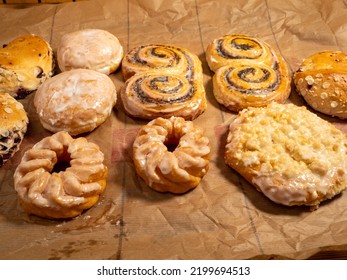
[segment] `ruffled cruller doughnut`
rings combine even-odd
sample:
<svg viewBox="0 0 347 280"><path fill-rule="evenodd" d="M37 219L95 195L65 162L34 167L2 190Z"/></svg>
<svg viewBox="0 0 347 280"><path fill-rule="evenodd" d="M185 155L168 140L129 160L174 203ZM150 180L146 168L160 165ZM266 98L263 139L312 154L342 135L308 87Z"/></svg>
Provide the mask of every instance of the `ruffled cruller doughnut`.
<svg viewBox="0 0 347 280"><path fill-rule="evenodd" d="M42 38L36 35L31 34L18 37L0 49L0 93L7 93L16 98L23 98L33 91L37 89L40 84L48 78L52 76L54 72L54 65L53 52L49 44Z"/></svg>
<svg viewBox="0 0 347 280"><path fill-rule="evenodd" d="M74 139L66 132L62 131L45 138L34 145L30 150L26 151L14 174L14 184L20 203L26 212L42 217L49 218L71 218L80 214L85 210L93 206L98 200L100 195L104 190L106 186L106 180L108 171L107 167L103 164L104 156L97 145L87 141L87 139L82 137ZM60 164L68 164L69 166L64 170L55 172L55 168Z"/></svg>
<svg viewBox="0 0 347 280"><path fill-rule="evenodd" d="M225 162L240 174L258 190L274 202L288 206L299 205L311 206L312 210L316 209L322 201L332 198L347 188L347 138L344 133L328 122L307 110L304 106L299 107L292 104L281 104L274 102L266 107L260 108L249 108L241 111L231 124L225 152Z"/></svg>
<svg viewBox="0 0 347 280"><path fill-rule="evenodd" d="M273 101L282 103L289 97L291 89L291 78L287 65L281 55L267 44L255 38L245 35L229 34L214 40L208 47L206 51L206 59L211 70L215 72L213 79L213 92L217 101L232 111L239 111L250 106L255 107L260 107L265 106Z"/></svg>
<svg viewBox="0 0 347 280"><path fill-rule="evenodd" d="M137 174L145 181L148 186L159 192L184 193L191 189L195 188L200 182L202 178L208 171L209 157L210 152L209 139L203 135L202 129L196 126L190 121L186 121L180 117L173 117L166 119L160 117L151 121L146 125L141 128L133 144L133 160ZM172 152L168 147L173 145L174 149Z"/></svg>
<svg viewBox="0 0 347 280"><path fill-rule="evenodd" d="M201 63L197 56L185 49L169 45L162 45L153 44L139 46L133 49L123 58L122 65L122 72L125 79L127 80L121 92L121 97L125 111L130 116L148 119L153 119L159 117L163 117L167 118L171 116L182 117L187 120L192 120L196 118L205 111L207 105L203 83L203 76Z"/></svg>

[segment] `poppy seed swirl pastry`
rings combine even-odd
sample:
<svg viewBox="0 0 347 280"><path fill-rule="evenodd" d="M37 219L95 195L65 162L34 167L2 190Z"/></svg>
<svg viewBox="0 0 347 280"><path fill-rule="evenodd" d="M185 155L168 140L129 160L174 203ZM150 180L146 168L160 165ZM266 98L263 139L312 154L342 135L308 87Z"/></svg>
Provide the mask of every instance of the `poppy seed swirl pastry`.
<svg viewBox="0 0 347 280"><path fill-rule="evenodd" d="M347 119L347 54L339 51L323 51L314 54L309 57L304 59L298 70L294 74L294 81L297 91L312 108L322 113L343 119Z"/></svg>
<svg viewBox="0 0 347 280"><path fill-rule="evenodd" d="M167 45L153 45L140 46L133 49L123 58L122 65L122 71L126 82L120 94L126 113L131 116L147 119L153 119L159 117L163 117L167 118L171 116L182 117L187 120L192 120L196 118L205 111L207 105L203 83L203 76L201 63L197 56L185 49Z"/></svg>
<svg viewBox="0 0 347 280"><path fill-rule="evenodd" d="M57 59L59 67L62 71L66 71L79 68L84 69L91 69L102 73L108 75L117 70L123 57L123 48L118 39L118 38L108 31L99 29L83 29L63 35L57 48Z"/></svg>
<svg viewBox="0 0 347 280"><path fill-rule="evenodd" d="M0 93L0 167L14 155L18 150L26 133L29 120L27 115L22 104L8 94L6 93Z"/></svg>
<svg viewBox="0 0 347 280"><path fill-rule="evenodd" d="M347 188L347 138L345 134L334 126L308 110L303 106L299 107L292 104L281 104L274 102L267 106L260 108L254 107L242 110L230 125L225 152L225 162L235 170L267 197L274 202L288 206L299 205L305 205L310 206L312 210L316 209L322 201L332 198Z"/></svg>
<svg viewBox="0 0 347 280"><path fill-rule="evenodd" d="M38 114L40 121L44 128L52 132L65 131L72 135L76 135L89 132L93 130L103 123L109 117L116 102L117 98L115 86L109 76L93 70L85 69L75 69L68 71L62 72L46 81L37 89L34 98L34 105Z"/></svg>
<svg viewBox="0 0 347 280"><path fill-rule="evenodd" d="M38 88L39 85L48 78L52 76L54 71L54 65L53 52L49 44L39 36L31 34L18 37L0 49L0 93L7 93L14 97L19 99L24 98L30 93Z"/></svg>
<svg viewBox="0 0 347 280"><path fill-rule="evenodd" d="M141 128L133 144L133 160L137 174L144 180L149 187L159 192L184 193L191 189L195 188L200 182L203 176L207 173L208 169L210 149L209 144L209 139L203 135L202 129L194 125L192 121L186 121L180 117L173 117L166 119L160 117L151 121L146 125ZM173 152L169 147L174 146Z"/></svg>
<svg viewBox="0 0 347 280"><path fill-rule="evenodd" d="M100 194L105 190L108 168L103 164L104 156L97 145L87 141L87 139L82 137L74 139L66 132L62 131L45 138L34 145L30 150L26 151L14 174L14 184L20 204L27 213L46 218L71 218L81 214L85 210L93 206L98 201ZM58 164L66 164L69 166L64 170L56 172L55 169Z"/></svg>
<svg viewBox="0 0 347 280"><path fill-rule="evenodd" d="M206 59L211 70L215 72L213 79L213 92L216 100L230 110L236 112L248 107L260 107L265 106L273 101L282 103L289 97L291 89L291 79L287 65L281 55L267 44L255 38L244 35L236 35L230 34L214 40L207 48L206 53Z"/></svg>

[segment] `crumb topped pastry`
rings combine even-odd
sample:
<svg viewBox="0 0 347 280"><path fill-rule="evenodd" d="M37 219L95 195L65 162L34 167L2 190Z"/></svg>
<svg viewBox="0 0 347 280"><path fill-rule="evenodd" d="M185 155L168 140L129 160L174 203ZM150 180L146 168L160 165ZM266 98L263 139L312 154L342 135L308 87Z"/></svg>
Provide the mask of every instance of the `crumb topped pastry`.
<svg viewBox="0 0 347 280"><path fill-rule="evenodd" d="M331 124L310 112L304 107L299 107L292 104L279 104L274 102L263 108L251 108L241 111L235 120L231 123L225 153L225 162L234 169L268 198L277 203L290 206L295 205L306 205L316 209L322 201L332 198L347 188L347 140L346 135Z"/></svg>
<svg viewBox="0 0 347 280"><path fill-rule="evenodd" d="M294 74L294 80L297 91L312 108L322 113L343 119L347 119L347 56L345 53L338 51L324 51L315 54L303 60L302 64Z"/></svg>

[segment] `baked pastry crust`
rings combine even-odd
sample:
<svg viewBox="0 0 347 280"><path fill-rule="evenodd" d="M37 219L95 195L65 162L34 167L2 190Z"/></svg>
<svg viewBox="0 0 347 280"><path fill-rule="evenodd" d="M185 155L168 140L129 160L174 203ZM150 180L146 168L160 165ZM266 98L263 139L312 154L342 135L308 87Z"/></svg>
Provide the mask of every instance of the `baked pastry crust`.
<svg viewBox="0 0 347 280"><path fill-rule="evenodd" d="M203 77L201 63L197 56L185 49L169 45L160 45L152 44L137 47L133 49L123 58L122 67L123 76L127 80L120 94L124 108L127 114L131 116L147 119L153 119L159 117L163 117L167 118L171 116L182 117L187 120L192 120L196 118L205 111L207 106L203 81Z"/></svg>
<svg viewBox="0 0 347 280"><path fill-rule="evenodd" d="M322 51L314 54L304 60L299 68L294 74L294 81L297 91L312 108L322 113L343 119L347 119L347 56L345 53L338 51Z"/></svg>
<svg viewBox="0 0 347 280"><path fill-rule="evenodd" d="M133 160L137 174L145 181L148 186L159 192L184 193L196 187L200 182L203 176L207 173L208 169L210 149L209 144L209 139L203 135L202 129L196 126L190 121L186 121L180 117L172 117L168 119L158 118L153 120L141 128L133 144ZM171 152L167 147L169 144L178 146Z"/></svg>
<svg viewBox="0 0 347 280"><path fill-rule="evenodd" d="M85 210L93 206L98 201L100 194L105 190L108 168L103 164L104 156L97 145L87 141L87 139L82 137L74 139L66 132L62 131L45 138L35 144L32 148L25 152L21 161L14 173L14 184L20 204L27 213L46 218L71 218L81 214ZM63 162L68 162L70 166L63 171L57 172L53 171L56 164Z"/></svg>
<svg viewBox="0 0 347 280"><path fill-rule="evenodd" d="M14 155L18 150L26 133L29 120L22 104L8 94L6 93L0 93L0 167Z"/></svg>
<svg viewBox="0 0 347 280"><path fill-rule="evenodd" d="M291 77L287 65L281 55L267 44L253 37L236 34L229 34L214 40L207 48L206 53L206 59L211 70L215 72L213 79L213 92L216 100L227 108L232 111L239 111L250 106L255 107L260 107L265 106L273 101L282 103L289 97L291 89Z"/></svg>
<svg viewBox="0 0 347 280"><path fill-rule="evenodd" d="M117 70L123 57L123 48L116 36L105 30L97 29L83 29L63 35L57 48L57 59L60 70L65 71L81 68L94 70L102 73L108 75Z"/></svg>
<svg viewBox="0 0 347 280"><path fill-rule="evenodd" d="M37 89L40 84L48 78L52 76L54 71L54 65L53 52L49 44L40 37L32 34L18 37L9 43L3 48L0 49L0 93L7 93L16 98L23 98L33 91Z"/></svg>
<svg viewBox="0 0 347 280"><path fill-rule="evenodd" d="M117 98L115 86L110 78L106 75L93 70L83 69L76 69L63 72L44 82L38 89L34 98L34 104L40 120L44 128L53 132L66 131L72 135L76 135L92 131L104 122L109 117L116 102Z"/></svg>
<svg viewBox="0 0 347 280"><path fill-rule="evenodd" d="M279 104L274 102L266 107L260 108L249 108L241 111L231 124L225 151L225 162L235 170L267 197L277 203L290 206L295 205L306 205L316 209L322 201L329 199L340 193L347 188L347 140L346 135L331 124L307 110L304 106L300 107L290 104Z"/></svg>

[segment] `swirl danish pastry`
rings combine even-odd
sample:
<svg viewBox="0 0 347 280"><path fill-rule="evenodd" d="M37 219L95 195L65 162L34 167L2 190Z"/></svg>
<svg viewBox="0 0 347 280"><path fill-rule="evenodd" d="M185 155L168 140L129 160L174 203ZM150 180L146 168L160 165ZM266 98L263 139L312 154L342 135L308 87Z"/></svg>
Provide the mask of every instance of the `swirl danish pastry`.
<svg viewBox="0 0 347 280"><path fill-rule="evenodd" d="M298 70L294 74L294 81L297 91L312 108L322 113L343 119L347 119L347 54L339 51L323 51L314 54L309 57L304 59Z"/></svg>
<svg viewBox="0 0 347 280"><path fill-rule="evenodd" d="M225 162L240 174L268 198L277 203L290 206L295 205L304 205L311 206L312 210L316 209L322 201L332 198L347 188L347 138L344 133L328 122L307 110L304 106L299 107L292 104L281 104L274 102L267 106L260 108L254 107L242 110L235 120L231 123L225 152Z"/></svg>
<svg viewBox="0 0 347 280"><path fill-rule="evenodd" d="M167 45L154 45L149 45L139 46L133 49L123 58L122 65L123 76L127 80L121 91L121 97L124 108L128 115L148 119L153 119L159 117L169 117L171 116L182 117L187 120L193 120L205 111L207 105L203 83L203 76L201 63L196 55L183 48Z"/></svg>
<svg viewBox="0 0 347 280"><path fill-rule="evenodd" d="M70 218L79 215L85 210L92 207L98 200L100 195L105 190L108 168L103 164L104 156L97 145L87 141L87 139L82 137L74 139L64 130L43 139L34 145L30 150L26 151L14 174L14 184L18 197L20 203L26 212L42 217L49 218ZM68 163L69 166L64 171L56 172L55 167L59 164Z"/></svg>
<svg viewBox="0 0 347 280"><path fill-rule="evenodd" d="M291 79L287 65L281 55L267 44L255 38L244 35L238 35L230 34L214 40L207 48L206 53L206 59L211 70L215 72L213 79L213 92L217 101L232 111L238 111L250 106L257 107L261 107L266 105L273 101L282 103L289 97L291 89Z"/></svg>
<svg viewBox="0 0 347 280"><path fill-rule="evenodd" d="M209 139L203 135L202 129L194 125L192 121L186 121L180 117L173 117L166 119L160 117L151 121L146 125L141 128L133 144L133 157L135 168L137 173L146 183L150 187L159 192L184 193L191 189L195 188L200 182L203 176L207 173L208 169L210 149L209 144ZM168 147L170 146L177 146L172 152Z"/></svg>
<svg viewBox="0 0 347 280"><path fill-rule="evenodd" d="M0 167L14 155L18 150L26 133L29 120L27 115L22 104L18 101L6 93L0 93Z"/></svg>
<svg viewBox="0 0 347 280"><path fill-rule="evenodd" d="M0 93L7 93L16 98L23 98L33 91L37 89L42 82L53 75L54 69L54 65L53 52L49 44L39 36L31 34L18 37L0 49Z"/></svg>
<svg viewBox="0 0 347 280"><path fill-rule="evenodd" d="M110 115L117 98L115 86L110 78L106 75L96 71L87 69L75 69L69 71L63 72L44 82L38 89L34 98L34 104L40 120L44 128L53 132L66 131L72 135L76 135L92 131L106 120Z"/></svg>

